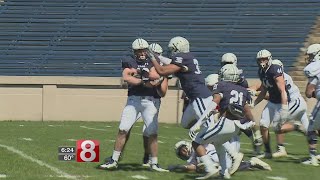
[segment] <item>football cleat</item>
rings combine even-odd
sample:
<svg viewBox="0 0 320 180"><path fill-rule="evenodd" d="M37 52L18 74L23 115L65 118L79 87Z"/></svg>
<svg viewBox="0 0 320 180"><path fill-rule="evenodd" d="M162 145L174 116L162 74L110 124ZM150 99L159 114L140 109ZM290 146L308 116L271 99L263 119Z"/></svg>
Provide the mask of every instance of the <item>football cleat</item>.
<svg viewBox="0 0 320 180"><path fill-rule="evenodd" d="M268 159L272 159L272 154L268 152L266 152L262 154L257 156L256 157L260 159L261 158Z"/></svg>
<svg viewBox="0 0 320 180"><path fill-rule="evenodd" d="M277 158L283 157L287 157L287 153L285 147L283 146L278 146L278 150L274 153L273 152L272 157Z"/></svg>
<svg viewBox="0 0 320 180"><path fill-rule="evenodd" d="M230 157L232 158L232 164L230 168L229 167L229 171L230 175L234 174L236 172L240 165L242 161L244 154L239 152L240 153L237 153L234 157Z"/></svg>
<svg viewBox="0 0 320 180"><path fill-rule="evenodd" d="M320 154L316 156L317 160L320 161Z"/></svg>
<svg viewBox="0 0 320 180"><path fill-rule="evenodd" d="M231 179L231 175L229 173L227 168L223 174L222 173L221 171L220 173L220 177L224 179Z"/></svg>
<svg viewBox="0 0 320 180"><path fill-rule="evenodd" d="M266 163L256 157L252 157L250 160L250 162L251 166L259 169L267 170L271 171L272 170L269 164Z"/></svg>
<svg viewBox="0 0 320 180"><path fill-rule="evenodd" d="M169 170L161 168L159 165L160 164L152 164L151 163L150 168L152 171L163 172L169 172Z"/></svg>
<svg viewBox="0 0 320 180"><path fill-rule="evenodd" d="M112 156L108 156L110 157L105 158L105 162L109 162L112 158ZM119 160L116 162L120 162L122 159L122 155L120 155Z"/></svg>
<svg viewBox="0 0 320 180"><path fill-rule="evenodd" d="M149 161L149 156L145 157L144 156L142 166L145 167L150 167L151 163L150 159Z"/></svg>
<svg viewBox="0 0 320 180"><path fill-rule="evenodd" d="M110 169L117 169L118 165L118 162L114 160L112 158L107 162L98 166L99 169L105 169L103 170Z"/></svg>
<svg viewBox="0 0 320 180"><path fill-rule="evenodd" d="M318 160L315 156L311 156L308 160L303 161L302 164L306 165L319 166Z"/></svg>

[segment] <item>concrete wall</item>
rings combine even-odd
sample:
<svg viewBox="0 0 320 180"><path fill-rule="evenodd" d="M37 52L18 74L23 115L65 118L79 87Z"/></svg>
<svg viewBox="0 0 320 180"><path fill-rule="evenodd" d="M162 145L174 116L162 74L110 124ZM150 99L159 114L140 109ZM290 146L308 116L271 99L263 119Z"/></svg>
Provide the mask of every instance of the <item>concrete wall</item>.
<svg viewBox="0 0 320 180"><path fill-rule="evenodd" d="M119 121L122 110L126 103L127 91L122 85L121 78L101 77L61 77L17 76L0 76L0 120L10 120L57 121L67 120L76 121ZM169 123L176 123L181 119L183 102L180 98L182 91L175 89L176 79L172 79L169 83L170 88L165 98L162 99L162 104L160 112L159 121ZM264 108L265 102L263 102L253 109L255 117L259 119L263 106ZM310 111L316 101L311 100L307 102ZM256 79L249 79L249 83L252 84L259 81Z"/></svg>

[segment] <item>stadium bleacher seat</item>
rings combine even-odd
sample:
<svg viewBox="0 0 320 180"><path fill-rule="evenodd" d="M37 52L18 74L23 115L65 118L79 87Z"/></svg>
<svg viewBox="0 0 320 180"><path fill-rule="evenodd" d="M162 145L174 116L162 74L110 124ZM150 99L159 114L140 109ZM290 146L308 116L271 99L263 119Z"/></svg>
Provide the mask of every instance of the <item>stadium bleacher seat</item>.
<svg viewBox="0 0 320 180"><path fill-rule="evenodd" d="M107 76L114 77L121 76L121 65L120 58L124 55L130 53L131 42L138 37L144 38L150 42L158 42L165 48L171 37L179 35L188 38L191 44L191 50L199 61L204 75L218 71L220 58L225 52L233 52L238 56L240 68L244 70L246 77L256 77L257 71L255 60L256 52L263 48L269 49L275 58L281 59L286 65L289 70L296 58L317 17L320 13L318 9L319 0L263 0L259 1L253 0L211 0L197 1L187 0L182 3L178 1L122 0L57 0L53 1L47 0L7 0L1 3L0 10L0 75L18 75L83 76Z"/></svg>

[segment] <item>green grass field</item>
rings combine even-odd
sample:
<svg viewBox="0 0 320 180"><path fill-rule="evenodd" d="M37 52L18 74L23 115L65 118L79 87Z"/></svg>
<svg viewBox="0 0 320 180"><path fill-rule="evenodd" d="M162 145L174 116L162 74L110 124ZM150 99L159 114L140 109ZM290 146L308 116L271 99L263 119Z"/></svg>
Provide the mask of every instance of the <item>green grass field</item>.
<svg viewBox="0 0 320 180"><path fill-rule="evenodd" d="M99 170L95 168L99 163L88 163L68 162L58 161L58 146L76 146L75 140L82 139L91 139L100 141L100 163L106 157L112 154L115 136L118 130L118 122L111 123L95 122L53 122L5 121L0 123L0 178L9 179L61 179L65 178L86 179L135 179L134 177L143 177L146 179L193 179L199 175L195 173L163 173L151 172L146 168L141 167L143 152L141 131L142 129L142 123L136 123L134 127L118 170L112 171ZM235 180L240 179L244 179L248 180L253 179L300 180L305 178L310 179L318 179L320 172L320 167L316 167L306 166L299 164L300 159L308 156L307 146L304 136L294 132L286 135L287 151L291 156L287 158L267 160L264 160L272 166L273 171L263 171L259 170L238 172L231 178ZM187 131L177 125L165 124L161 124L159 132L159 162L161 166L166 167L171 164L183 164L184 162L176 157L173 148L175 143L179 140L188 138ZM245 159L249 159L251 152L251 146L247 137L241 135L241 149L246 155ZM275 141L273 135L271 140ZM275 149L275 144L271 146Z"/></svg>

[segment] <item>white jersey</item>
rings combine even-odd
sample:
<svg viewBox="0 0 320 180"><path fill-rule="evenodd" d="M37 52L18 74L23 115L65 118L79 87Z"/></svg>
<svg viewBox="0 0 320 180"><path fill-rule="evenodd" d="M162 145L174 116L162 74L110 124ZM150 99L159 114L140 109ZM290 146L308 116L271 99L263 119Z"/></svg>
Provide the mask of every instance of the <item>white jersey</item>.
<svg viewBox="0 0 320 180"><path fill-rule="evenodd" d="M213 144L208 144L204 145L204 146L206 150L206 154L208 154L215 163L218 163L219 162L215 147ZM200 161L199 157L197 157L196 152L193 151L190 157L187 161L188 165L189 164L197 165Z"/></svg>
<svg viewBox="0 0 320 180"><path fill-rule="evenodd" d="M320 97L319 95L320 93L320 80L319 82L320 76L320 61L314 61L309 64L304 68L304 72L308 79L308 83L315 85L316 85L316 92L317 98L319 101Z"/></svg>
<svg viewBox="0 0 320 180"><path fill-rule="evenodd" d="M293 101L301 96L299 88L295 85L291 77L291 76L286 73L284 73L284 78L288 91L291 101Z"/></svg>
<svg viewBox="0 0 320 180"><path fill-rule="evenodd" d="M214 163L219 164L219 159L214 145L212 144L206 144L204 146L206 150L206 154L210 156ZM232 148L237 152L241 151L240 150L240 140L239 136L235 136L229 141ZM196 152L193 151L190 157L187 161L188 165L189 164L197 165L200 161L199 157L197 157ZM227 163L227 167L230 168L232 164L232 161L230 157L228 156L226 156L227 160L226 158Z"/></svg>

